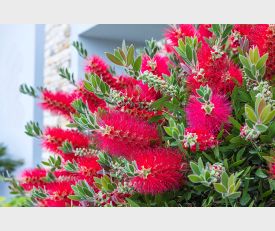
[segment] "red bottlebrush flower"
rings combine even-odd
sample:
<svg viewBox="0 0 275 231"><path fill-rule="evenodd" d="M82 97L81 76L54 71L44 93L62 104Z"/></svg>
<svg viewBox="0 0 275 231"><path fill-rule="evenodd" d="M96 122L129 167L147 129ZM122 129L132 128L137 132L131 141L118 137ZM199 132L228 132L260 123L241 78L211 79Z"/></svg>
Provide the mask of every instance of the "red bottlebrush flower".
<svg viewBox="0 0 275 231"><path fill-rule="evenodd" d="M237 66L231 62L230 63L228 71L228 74L227 72L224 79L225 84L225 88L229 89L227 90L231 92L234 88L236 84L237 85L241 86L243 82L243 77L241 69Z"/></svg>
<svg viewBox="0 0 275 231"><path fill-rule="evenodd" d="M80 157L77 159L77 163L81 173L82 174L87 177L91 178L92 182L93 180L93 176L97 175L98 171L100 171L102 169L99 163L97 162L98 158L94 156L90 156L92 157Z"/></svg>
<svg viewBox="0 0 275 231"><path fill-rule="evenodd" d="M271 163L273 164L270 164L270 174L272 178L275 178L275 163Z"/></svg>
<svg viewBox="0 0 275 231"><path fill-rule="evenodd" d="M67 156L70 160L75 155L72 153L63 153L63 151L59 149L64 141L69 141L72 145L74 149L81 148L88 148L89 144L89 138L81 133L77 131L73 130L66 130L59 128L46 128L46 129L43 136L43 140L42 144L45 148L54 153L59 154L64 158L65 161Z"/></svg>
<svg viewBox="0 0 275 231"><path fill-rule="evenodd" d="M249 46L251 47L256 46L258 47L261 55L267 51L266 42L268 31L268 24L238 24L234 25L233 31L240 33L240 35L247 38L249 42Z"/></svg>
<svg viewBox="0 0 275 231"><path fill-rule="evenodd" d="M233 90L235 85L242 85L242 73L239 67L238 67L230 60L226 54L223 54L222 57L215 59L212 56L211 49L207 43L203 42L201 47L198 52L198 58L200 71L197 73L193 73L187 77L187 86L194 92L202 85L209 85L211 88L215 88L217 92L224 94Z"/></svg>
<svg viewBox="0 0 275 231"><path fill-rule="evenodd" d="M72 201L68 199L64 200L55 200L47 198L46 199L40 200L38 203L39 206L42 207L69 207L72 203Z"/></svg>
<svg viewBox="0 0 275 231"><path fill-rule="evenodd" d="M152 111L147 109L148 103L155 101L162 95L160 93L155 91L153 88L149 88L147 84L143 84L141 80L136 80L132 77L120 76L118 79L118 85L120 86L120 90L126 97L131 99L131 103L129 105L128 103L117 106L115 109L124 112L126 112L134 116L144 119L148 120L150 118L156 115L161 114L161 112Z"/></svg>
<svg viewBox="0 0 275 231"><path fill-rule="evenodd" d="M133 87L141 81L139 81L130 76L120 75L122 76L119 76L115 77L117 81L116 89L118 90L122 90L126 89L130 87Z"/></svg>
<svg viewBox="0 0 275 231"><path fill-rule="evenodd" d="M134 177L131 181L131 183L135 189L140 193L145 194L156 194L180 188L183 182L183 171L185 166L186 166L182 159L181 155L169 149L147 149L149 150L138 151L135 155L135 159L139 172L139 176Z"/></svg>
<svg viewBox="0 0 275 231"><path fill-rule="evenodd" d="M186 128L185 131L184 136L183 147L187 149L190 148L191 151L196 151L197 149L197 144L198 146L198 150L203 151L207 150L207 149L215 147L218 143L218 141L212 133L207 130L200 129Z"/></svg>
<svg viewBox="0 0 275 231"><path fill-rule="evenodd" d="M156 92L153 88L149 88L148 85L142 83L142 81L138 81L135 85L130 85L122 91L123 94L129 98L130 98L133 103L137 103L138 104L134 106L137 107L140 102L152 102L156 100L161 97L160 93Z"/></svg>
<svg viewBox="0 0 275 231"><path fill-rule="evenodd" d="M169 53L173 51L175 46L178 46L178 40L180 39L184 40L185 36L192 37L197 36L200 41L204 42L204 38L208 38L212 36L212 32L208 31L211 26L210 24L202 24L196 29L194 25L188 24L180 24L182 25L172 27L166 31L165 36L167 42L165 45L166 51Z"/></svg>
<svg viewBox="0 0 275 231"><path fill-rule="evenodd" d="M73 194L73 189L70 187L76 183L73 181L60 181L58 182L52 182L48 183L46 189L47 193L53 197L53 199L63 199L67 197L69 195Z"/></svg>
<svg viewBox="0 0 275 231"><path fill-rule="evenodd" d="M196 30L194 26L190 24L183 24L181 25L172 27L167 30L165 34L165 37L167 41L167 46L171 47L172 49L173 50L174 50L173 46L178 46L178 40L180 39L184 39L185 36L189 36L191 37L195 36L196 32Z"/></svg>
<svg viewBox="0 0 275 231"><path fill-rule="evenodd" d="M224 95L220 95L214 92L213 93L212 97L210 100L213 106L212 110L209 114L204 110L203 105L201 102L199 102L195 96L191 96L189 101L186 107L186 115L189 128L190 127L194 129L201 129L210 131L214 133L214 134L219 131L223 123L225 126L229 126L228 119L231 114L231 107L229 102L225 97Z"/></svg>
<svg viewBox="0 0 275 231"><path fill-rule="evenodd" d="M39 187L43 187L46 183L44 180L47 174L47 171L44 169L34 168L36 169L25 170L21 175L20 186L24 188L24 190L29 191L33 189L34 187L38 188Z"/></svg>
<svg viewBox="0 0 275 231"><path fill-rule="evenodd" d="M161 111L149 111L145 109L132 108L127 106L123 106L123 107L116 108L123 112L125 112L133 116L144 120L148 120L155 116L161 115L164 113Z"/></svg>
<svg viewBox="0 0 275 231"><path fill-rule="evenodd" d="M268 32L266 46L267 44L267 51L269 55L268 58L266 65L267 65L266 74L266 78L270 80L274 80L275 72L275 26L274 24L269 26Z"/></svg>
<svg viewBox="0 0 275 231"><path fill-rule="evenodd" d="M102 78L104 82L105 82L111 87L116 88L116 80L109 71L109 67L101 58L97 56L93 56L87 60L87 63L85 67L85 72L88 73L92 73L96 74Z"/></svg>
<svg viewBox="0 0 275 231"><path fill-rule="evenodd" d="M78 88L75 92L77 98L81 98L82 100L86 105L87 102L90 111L93 112L97 111L97 110L99 107L104 108L106 107L106 105L105 101L99 98L93 93L88 91L84 86L83 82L81 82L78 84Z"/></svg>
<svg viewBox="0 0 275 231"><path fill-rule="evenodd" d="M197 31L199 33L197 33L200 40L201 38L202 42L204 38L210 38L212 36L212 32L208 29L211 28L211 24L200 24Z"/></svg>
<svg viewBox="0 0 275 231"><path fill-rule="evenodd" d="M58 182L52 182L48 183L46 187L45 186L46 191L49 195L49 197L45 199L40 201L39 203L41 206L50 207L64 207L68 206L79 205L79 202L76 202L69 199L68 196L74 194L73 190L71 186L75 184L75 181L60 181Z"/></svg>
<svg viewBox="0 0 275 231"><path fill-rule="evenodd" d="M151 58L147 55L143 56L142 59L141 71L142 73L146 71L148 71L160 77L164 74L169 76L170 74L170 72L168 66L169 61L168 57L163 56L159 54L157 54L152 58Z"/></svg>
<svg viewBox="0 0 275 231"><path fill-rule="evenodd" d="M48 110L55 114L62 115L69 119L71 118L71 114L75 113L75 109L71 106L71 104L74 100L76 95L63 92L58 92L54 93L48 90L44 90L42 93L42 102L39 104L41 105L43 109Z"/></svg>
<svg viewBox="0 0 275 231"><path fill-rule="evenodd" d="M97 139L101 148L108 152L112 155L121 155L127 157L131 157L133 150L137 149L150 147L160 143L160 139L157 130L155 126L150 124L147 122L132 116L126 113L122 112L111 111L111 112L104 114L101 118L100 126L104 127L104 132L97 134Z"/></svg>

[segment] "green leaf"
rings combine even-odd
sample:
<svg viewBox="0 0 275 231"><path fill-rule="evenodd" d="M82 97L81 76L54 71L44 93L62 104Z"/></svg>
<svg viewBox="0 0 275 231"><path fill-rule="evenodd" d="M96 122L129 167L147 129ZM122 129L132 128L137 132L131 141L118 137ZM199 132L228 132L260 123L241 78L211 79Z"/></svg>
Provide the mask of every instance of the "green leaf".
<svg viewBox="0 0 275 231"><path fill-rule="evenodd" d="M227 186L228 184L228 174L224 171L221 176L221 181L223 185Z"/></svg>
<svg viewBox="0 0 275 231"><path fill-rule="evenodd" d="M202 174L201 173L197 164L191 161L190 164L190 166L193 172L194 173L198 175Z"/></svg>
<svg viewBox="0 0 275 231"><path fill-rule="evenodd" d="M80 201L81 199L81 197L76 195L69 195L68 198L75 201Z"/></svg>
<svg viewBox="0 0 275 231"><path fill-rule="evenodd" d="M228 180L228 183L227 188L228 188L232 185L234 185L235 179L235 178L234 174L231 174Z"/></svg>
<svg viewBox="0 0 275 231"><path fill-rule="evenodd" d="M242 164L243 162L244 164L245 159L241 159L243 160L239 160L235 162L230 165L230 168L233 168L238 166Z"/></svg>
<svg viewBox="0 0 275 231"><path fill-rule="evenodd" d="M274 119L275 114L275 110L272 110L263 120L262 122L265 124L267 124Z"/></svg>
<svg viewBox="0 0 275 231"><path fill-rule="evenodd" d="M246 104L245 107L245 111L246 117L250 120L255 123L257 122L257 118L254 111L251 106L250 106Z"/></svg>
<svg viewBox="0 0 275 231"><path fill-rule="evenodd" d="M191 63L192 61L192 50L189 44L187 44L186 47L186 53L187 57Z"/></svg>
<svg viewBox="0 0 275 231"><path fill-rule="evenodd" d="M105 53L106 55L109 60L116 64L120 66L123 66L123 64L120 59L113 55L113 54L106 52Z"/></svg>
<svg viewBox="0 0 275 231"><path fill-rule="evenodd" d="M233 126L239 130L240 130L241 126L241 124L236 120L232 117L229 117L229 120Z"/></svg>
<svg viewBox="0 0 275 231"><path fill-rule="evenodd" d="M245 68L250 69L250 65L249 62L245 56L241 55L239 55L239 58L242 64Z"/></svg>
<svg viewBox="0 0 275 231"><path fill-rule="evenodd" d="M188 179L192 182L194 183L198 183L202 181L202 178L201 177L197 175L191 174L192 175L188 175Z"/></svg>
<svg viewBox="0 0 275 231"><path fill-rule="evenodd" d="M129 204L131 207L140 207L136 202L129 198L126 198L126 200Z"/></svg>
<svg viewBox="0 0 275 231"><path fill-rule="evenodd" d="M133 63L134 59L134 46L131 44L128 50L127 59L127 66L131 65Z"/></svg>
<svg viewBox="0 0 275 231"><path fill-rule="evenodd" d="M212 27L214 33L218 38L220 35L220 28L219 24L213 24Z"/></svg>
<svg viewBox="0 0 275 231"><path fill-rule="evenodd" d="M259 116L264 108L265 108L266 104L265 100L259 97L257 97L255 105L256 112Z"/></svg>
<svg viewBox="0 0 275 231"><path fill-rule="evenodd" d="M202 161L201 156L198 160L198 166L201 172L204 168L204 165Z"/></svg>
<svg viewBox="0 0 275 231"><path fill-rule="evenodd" d="M216 162L211 156L204 152L201 153L213 164Z"/></svg>
<svg viewBox="0 0 275 231"><path fill-rule="evenodd" d="M256 68L259 69L260 69L265 65L268 58L268 54L267 53L263 55L258 61L256 65Z"/></svg>
<svg viewBox="0 0 275 231"><path fill-rule="evenodd" d="M227 191L227 189L220 183L214 183L214 187L217 192L222 193L226 193Z"/></svg>
<svg viewBox="0 0 275 231"><path fill-rule="evenodd" d="M248 204L251 199L250 195L247 193L243 193L243 194L240 201L241 205L244 206Z"/></svg>
<svg viewBox="0 0 275 231"><path fill-rule="evenodd" d="M267 131L268 128L269 127L263 124L258 124L254 126L256 127L256 128L259 132L264 133L266 131Z"/></svg>
<svg viewBox="0 0 275 231"><path fill-rule="evenodd" d="M172 137L172 129L169 127L163 126L165 127L163 127L165 131L168 135Z"/></svg>
<svg viewBox="0 0 275 231"><path fill-rule="evenodd" d="M133 67L134 71L139 72L140 71L142 58L141 56L138 56L134 63Z"/></svg>
<svg viewBox="0 0 275 231"><path fill-rule="evenodd" d="M237 154L236 157L236 161L239 161L241 158L245 150L245 146L244 148L240 149Z"/></svg>
<svg viewBox="0 0 275 231"><path fill-rule="evenodd" d="M236 199L240 197L241 196L241 192L235 192L231 194L227 197L230 199Z"/></svg>
<svg viewBox="0 0 275 231"><path fill-rule="evenodd" d="M260 119L262 122L266 120L269 115L271 111L271 105L269 104L265 106L261 112L260 116L259 114L260 118Z"/></svg>
<svg viewBox="0 0 275 231"><path fill-rule="evenodd" d="M269 181L270 187L274 192L275 190L275 180L270 179Z"/></svg>
<svg viewBox="0 0 275 231"><path fill-rule="evenodd" d="M257 176L260 178L264 178L263 179L267 177L267 176L263 171L262 169L258 169L255 174Z"/></svg>
<svg viewBox="0 0 275 231"><path fill-rule="evenodd" d="M126 61L126 56L121 48L118 48L118 52L119 52L122 59L126 62L127 60Z"/></svg>

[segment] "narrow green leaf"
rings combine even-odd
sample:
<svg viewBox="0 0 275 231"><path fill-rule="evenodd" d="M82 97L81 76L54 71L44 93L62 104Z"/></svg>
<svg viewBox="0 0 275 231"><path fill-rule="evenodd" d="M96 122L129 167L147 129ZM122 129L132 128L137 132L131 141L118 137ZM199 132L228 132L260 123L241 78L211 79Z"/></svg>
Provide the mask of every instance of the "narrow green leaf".
<svg viewBox="0 0 275 231"><path fill-rule="evenodd" d="M116 64L120 66L123 66L123 64L120 59L113 55L113 54L106 52L105 53L109 60Z"/></svg>
<svg viewBox="0 0 275 231"><path fill-rule="evenodd" d="M134 71L139 72L141 67L141 63L142 59L141 56L138 56L134 63L133 67Z"/></svg>
<svg viewBox="0 0 275 231"><path fill-rule="evenodd" d="M127 59L127 66L131 65L133 63L134 59L134 46L131 44L128 50Z"/></svg>

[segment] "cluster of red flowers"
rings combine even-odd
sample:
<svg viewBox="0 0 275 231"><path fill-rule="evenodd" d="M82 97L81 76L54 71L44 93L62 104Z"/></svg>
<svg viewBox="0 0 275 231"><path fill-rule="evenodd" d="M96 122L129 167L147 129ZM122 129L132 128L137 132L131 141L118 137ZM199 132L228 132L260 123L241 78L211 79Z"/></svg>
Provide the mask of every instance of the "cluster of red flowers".
<svg viewBox="0 0 275 231"><path fill-rule="evenodd" d="M74 120L71 115L79 113L72 105L75 100L80 99L86 104L95 117L97 127L92 131L81 132L74 129L46 128L42 136L42 146L62 159L60 168L53 171L38 168L23 172L20 185L27 191L37 188L43 189L46 196L39 199L39 206L86 206L78 202L71 200L69 196L75 193L71 186L85 180L96 193L102 193L95 183L94 177L100 177L108 172L99 162L96 150L108 153L113 158L124 158L130 162L135 162L137 168L133 177L128 177L125 181L131 189L142 194L157 194L181 188L184 182L184 174L186 167L185 157L173 149L166 148L156 125L148 121L152 116L163 115L164 111L151 110L148 105L162 97L161 93L150 87L144 82L125 75L116 76L112 74L108 65L98 55L86 59L85 74L96 74L113 90L126 99L117 105L108 106L106 102L86 89L83 82L79 82L76 87L71 93L42 91L41 104L43 108L55 114L62 115L70 121ZM178 44L179 39L196 36L200 44L197 49L197 66L189 72L187 70L185 82L190 96L185 108L187 127L184 132L182 144L184 148L193 152L206 150L219 144L217 137L221 129L229 130L229 118L232 112L227 93L231 92L236 85L242 85L243 77L242 71L229 57L225 52L217 54L216 50L206 42L205 38L210 39L213 35L209 25L181 25L173 27L166 32L165 52L176 57L182 65L186 65L177 52L175 48ZM261 53L268 51L274 60L274 28L266 25L235 25L230 39L232 47L240 46L241 39L246 38L249 42L249 47L258 46ZM142 55L141 72L149 71L163 81L163 75L171 76L170 67L174 65L168 57L160 52L152 58L147 55ZM101 205L123 203L130 194L114 191L100 197L105 200ZM199 101L197 91L201 86L210 88L211 93L207 102ZM268 77L274 74L274 62L268 65ZM69 171L64 167L68 165L76 165L75 171ZM54 180L48 178L50 173L54 175ZM69 144L68 151L65 144Z"/></svg>

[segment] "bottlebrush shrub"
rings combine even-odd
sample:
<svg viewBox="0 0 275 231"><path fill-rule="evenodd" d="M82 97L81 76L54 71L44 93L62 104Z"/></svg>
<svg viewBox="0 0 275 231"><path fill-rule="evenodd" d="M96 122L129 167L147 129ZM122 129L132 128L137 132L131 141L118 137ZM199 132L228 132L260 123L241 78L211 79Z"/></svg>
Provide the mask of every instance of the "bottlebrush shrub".
<svg viewBox="0 0 275 231"><path fill-rule="evenodd" d="M36 122L29 122L26 126L26 134L41 139L42 146L53 153L48 160L44 160L36 169L24 171L19 179L10 179L12 193L27 197L27 206L275 206L275 200L275 161L274 142L275 130L274 87L271 82L274 77L274 25L225 25L215 24L213 25L178 25L166 30L164 43L153 40L146 41L144 50L136 51L133 44L127 46L125 42L112 53L105 53L110 62L125 70L123 75L116 75L114 68L108 65L98 56L89 57L87 52L81 43L75 41L73 45L86 64L84 78L77 83L69 69L61 68L59 74L76 87L71 93L51 92L44 88L35 88L25 85L20 86L21 92L38 98L44 109L65 116L68 120L68 128L64 129L52 127L41 130Z"/></svg>

